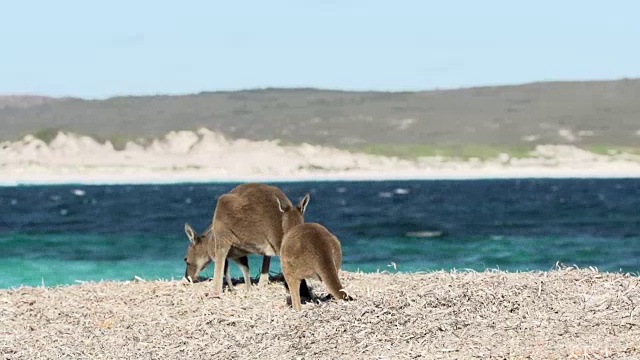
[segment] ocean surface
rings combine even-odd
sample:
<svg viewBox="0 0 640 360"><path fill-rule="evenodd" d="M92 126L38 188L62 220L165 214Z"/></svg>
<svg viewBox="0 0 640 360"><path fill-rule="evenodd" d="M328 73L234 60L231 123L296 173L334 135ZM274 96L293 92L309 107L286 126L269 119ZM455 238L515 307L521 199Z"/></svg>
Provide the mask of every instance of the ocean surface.
<svg viewBox="0 0 640 360"><path fill-rule="evenodd" d="M605 271L640 272L640 179L605 180L601 179L517 180L341 182L277 183L294 203L299 201L307 191L312 195L305 220L324 224L342 241L345 270L404 272L458 269L523 271L553 269L556 262L583 267L593 266ZM51 286L101 280L130 280L137 276L147 279L180 279L184 273L185 267L183 260L188 243L184 230L185 221L201 232L210 224L217 197L233 188L237 184L181 184L177 185L59 186L0 187L0 288L26 286ZM260 270L261 256L251 256L252 275L257 276ZM281 271L277 257L272 263L272 274ZM242 275L233 262L231 274L235 277ZM203 275L211 277L213 269L211 265Z"/></svg>

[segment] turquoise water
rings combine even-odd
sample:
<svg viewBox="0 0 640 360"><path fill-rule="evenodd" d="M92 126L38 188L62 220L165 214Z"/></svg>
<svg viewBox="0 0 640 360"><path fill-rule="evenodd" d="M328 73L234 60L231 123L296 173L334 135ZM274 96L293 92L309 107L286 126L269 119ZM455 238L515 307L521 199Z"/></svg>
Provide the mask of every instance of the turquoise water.
<svg viewBox="0 0 640 360"><path fill-rule="evenodd" d="M606 271L640 272L640 180L487 180L479 181L328 182L278 184L294 202L309 191L312 197L306 220L322 222L342 240L345 269L368 272L385 271L426 271L444 269L499 269L514 271L551 269L557 261L582 267L594 266ZM216 197L232 188L235 184L102 186L44 186L0 188L0 288L20 286L50 286L100 280L129 280L136 276L148 279L179 279L185 273L183 259L188 242L183 232L184 223L189 222L198 230L204 230L212 217ZM258 275L262 258L254 256L250 259L253 276ZM272 261L272 273L280 272L279 261ZM238 267L232 264L232 276L241 276ZM211 276L212 267L203 275Z"/></svg>

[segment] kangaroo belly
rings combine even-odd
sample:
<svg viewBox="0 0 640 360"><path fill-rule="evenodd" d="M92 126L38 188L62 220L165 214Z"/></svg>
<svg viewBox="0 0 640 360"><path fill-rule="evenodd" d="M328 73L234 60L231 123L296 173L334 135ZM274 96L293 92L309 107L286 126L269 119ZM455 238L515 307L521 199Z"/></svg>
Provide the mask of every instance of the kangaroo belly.
<svg viewBox="0 0 640 360"><path fill-rule="evenodd" d="M269 241L263 230L261 229L256 230L255 226L248 226L245 224L230 224L219 219L215 219L213 228L217 239L231 245L232 249L238 253L245 252L241 256L252 254L257 254L269 256L275 256L279 255Z"/></svg>
<svg viewBox="0 0 640 360"><path fill-rule="evenodd" d="M274 256L278 255L273 248L268 242L264 242L266 243L259 244L255 244L256 246L256 253L257 253L268 256Z"/></svg>
<svg viewBox="0 0 640 360"><path fill-rule="evenodd" d="M251 253L242 249L234 247L232 247L229 252L228 255L229 258L236 258L249 255Z"/></svg>
<svg viewBox="0 0 640 360"><path fill-rule="evenodd" d="M260 243L254 243L244 242L246 243L238 244L233 246L232 251L234 250L239 253L243 252L244 255L253 254L258 254L268 256L276 256L278 255L272 246L268 242Z"/></svg>

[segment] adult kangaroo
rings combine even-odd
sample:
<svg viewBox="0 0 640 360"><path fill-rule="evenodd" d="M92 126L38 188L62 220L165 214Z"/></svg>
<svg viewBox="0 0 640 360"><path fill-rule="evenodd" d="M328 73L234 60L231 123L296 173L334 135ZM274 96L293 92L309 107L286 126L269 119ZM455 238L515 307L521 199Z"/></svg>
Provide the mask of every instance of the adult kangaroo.
<svg viewBox="0 0 640 360"><path fill-rule="evenodd" d="M284 234L282 214L274 203L274 197L287 206L293 206L289 199L279 188L263 184L250 183L240 185L218 199L209 234L199 242L190 244L187 255L187 268L186 275L195 280L201 271L211 259L215 261L213 296L219 296L222 292L225 263L227 258L240 260L250 254L259 254L264 255L259 285L268 283L270 260L271 256L279 256L282 239ZM303 215L309 200L308 194L297 207ZM246 278L248 273L248 263L245 270L243 265L243 271L248 289L251 285L250 280ZM206 251L197 251L203 247ZM201 256L194 256L199 252Z"/></svg>

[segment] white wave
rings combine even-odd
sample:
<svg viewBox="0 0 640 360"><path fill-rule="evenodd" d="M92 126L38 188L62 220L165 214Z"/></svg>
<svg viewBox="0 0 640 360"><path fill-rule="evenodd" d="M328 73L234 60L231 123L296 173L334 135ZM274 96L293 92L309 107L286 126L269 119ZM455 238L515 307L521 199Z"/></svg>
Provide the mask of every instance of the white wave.
<svg viewBox="0 0 640 360"><path fill-rule="evenodd" d="M404 235L408 237L427 238L432 238L441 237L444 233L440 231L416 231L414 232L408 232Z"/></svg>
<svg viewBox="0 0 640 360"><path fill-rule="evenodd" d="M87 193L84 190L80 189L76 189L72 190L72 193L77 196L83 196Z"/></svg>

